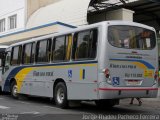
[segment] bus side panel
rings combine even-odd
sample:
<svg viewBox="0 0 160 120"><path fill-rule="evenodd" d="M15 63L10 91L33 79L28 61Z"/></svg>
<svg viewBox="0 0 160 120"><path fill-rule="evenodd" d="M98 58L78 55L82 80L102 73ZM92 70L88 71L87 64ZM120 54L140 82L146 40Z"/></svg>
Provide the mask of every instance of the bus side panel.
<svg viewBox="0 0 160 120"><path fill-rule="evenodd" d="M68 99L71 100L79 100L83 99L88 100L93 99L97 99L97 63L95 62L87 63L87 62L82 64L62 65L60 64L56 65L52 65L44 66L46 65L28 66L18 67L7 72L6 74L10 74L7 76L11 76L16 80L18 89L18 93L31 95L47 97L53 97L53 87L54 83L57 79L61 79L65 81L67 89L68 95ZM10 78L6 77L5 86L4 88L8 91L9 91L10 85Z"/></svg>
<svg viewBox="0 0 160 120"><path fill-rule="evenodd" d="M68 95L68 99L73 100L94 100L98 98L97 83L98 79L97 81L97 66L95 63L94 66L86 66L76 67L73 73L74 73L73 76L72 81L67 83Z"/></svg>

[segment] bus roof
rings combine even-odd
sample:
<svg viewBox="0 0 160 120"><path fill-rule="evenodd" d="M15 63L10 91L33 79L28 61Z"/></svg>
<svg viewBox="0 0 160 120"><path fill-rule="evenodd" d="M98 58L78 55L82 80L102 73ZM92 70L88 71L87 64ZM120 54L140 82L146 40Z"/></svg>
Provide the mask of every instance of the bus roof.
<svg viewBox="0 0 160 120"><path fill-rule="evenodd" d="M80 31L85 29L89 29L100 26L103 26L107 24L108 25L127 25L140 27L144 27L151 30L155 31L156 30L152 27L142 24L134 22L128 21L112 20L114 21L105 21L93 24L81 26L77 28L75 28L71 30L67 30L62 32L54 33L51 34L38 37L29 39L21 42L15 43L11 45L10 46L10 47L18 45L27 43L37 41L41 39L51 38L55 36L66 34L67 34Z"/></svg>

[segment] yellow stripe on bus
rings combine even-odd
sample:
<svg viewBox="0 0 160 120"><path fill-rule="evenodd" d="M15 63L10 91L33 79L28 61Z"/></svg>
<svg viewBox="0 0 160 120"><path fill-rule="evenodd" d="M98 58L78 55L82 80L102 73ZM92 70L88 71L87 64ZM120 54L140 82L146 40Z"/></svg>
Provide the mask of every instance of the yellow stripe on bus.
<svg viewBox="0 0 160 120"><path fill-rule="evenodd" d="M148 69L147 66L146 66L143 64L139 62L133 62L131 63L139 67L140 68L144 69Z"/></svg>
<svg viewBox="0 0 160 120"><path fill-rule="evenodd" d="M84 79L83 78L83 69L80 69L80 80Z"/></svg>
<svg viewBox="0 0 160 120"><path fill-rule="evenodd" d="M16 76L15 77L17 83L17 87L18 93L20 92L22 85L22 84L24 80L28 74L29 72L33 70L33 68L29 67L30 68L25 68L18 72Z"/></svg>
<svg viewBox="0 0 160 120"><path fill-rule="evenodd" d="M66 52L67 50L66 55L66 60L69 60L70 58L71 49L72 41L72 36L70 34L68 37L68 44L66 50L67 48Z"/></svg>

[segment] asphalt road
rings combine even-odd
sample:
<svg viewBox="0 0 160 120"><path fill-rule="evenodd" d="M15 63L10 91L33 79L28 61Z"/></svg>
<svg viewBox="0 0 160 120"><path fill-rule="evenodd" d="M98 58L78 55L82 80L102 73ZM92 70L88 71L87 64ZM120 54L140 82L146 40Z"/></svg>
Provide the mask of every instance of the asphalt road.
<svg viewBox="0 0 160 120"><path fill-rule="evenodd" d="M34 119L35 120L42 120L40 119L47 120L94 120L119 119L123 120L134 119L146 119L144 120L150 119L154 120L155 119L159 120L160 118L160 100L158 99L143 99L143 103L142 106L138 106L137 102L135 99L135 104L131 105L129 105L130 99L125 99L120 101L120 105L118 105L111 109L100 109L95 106L96 105L91 102L83 102L80 106L76 107L72 107L68 109L63 109L57 108L51 100L44 98L34 98L34 97L27 99L29 98L22 98L18 100L16 100L12 98L8 95L0 95L0 120L30 120Z"/></svg>

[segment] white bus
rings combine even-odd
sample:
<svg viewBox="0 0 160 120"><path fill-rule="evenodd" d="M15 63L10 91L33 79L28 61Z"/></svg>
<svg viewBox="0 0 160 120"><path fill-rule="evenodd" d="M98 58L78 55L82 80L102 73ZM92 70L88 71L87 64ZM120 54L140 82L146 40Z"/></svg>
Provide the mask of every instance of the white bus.
<svg viewBox="0 0 160 120"><path fill-rule="evenodd" d="M112 21L103 22L85 26L61 33L57 33L28 40L11 45L6 51L6 60L3 69L3 76L2 87L3 91L11 92L11 94L14 98L18 98L18 94L22 94L54 98L56 105L65 109L70 101L94 101L98 106L109 107L113 106L119 103L119 100L123 98L130 98L134 97L149 98L157 96L158 86L158 57L156 36L154 28L134 22Z"/></svg>
<svg viewBox="0 0 160 120"><path fill-rule="evenodd" d="M1 89L2 75L2 64L4 56L5 49L9 46L4 45L0 45L0 92L1 94Z"/></svg>

